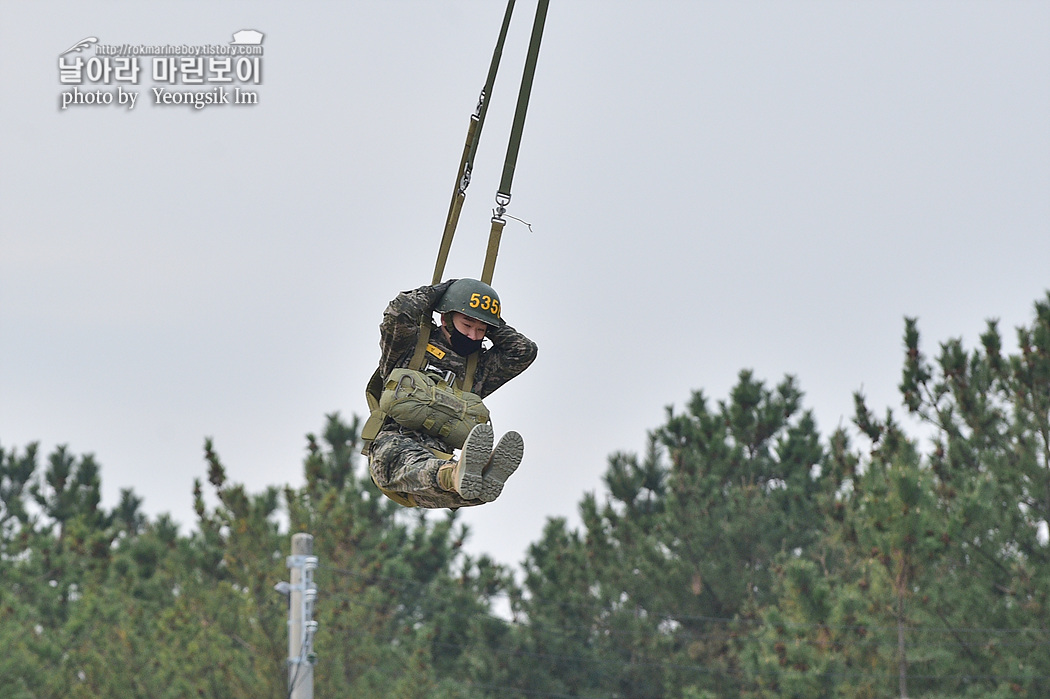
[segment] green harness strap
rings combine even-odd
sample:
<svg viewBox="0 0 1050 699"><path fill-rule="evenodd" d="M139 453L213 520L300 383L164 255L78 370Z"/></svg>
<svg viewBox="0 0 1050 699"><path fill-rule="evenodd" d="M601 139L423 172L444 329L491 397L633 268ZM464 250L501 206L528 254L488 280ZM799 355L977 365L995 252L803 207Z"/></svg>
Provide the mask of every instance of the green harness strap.
<svg viewBox="0 0 1050 699"><path fill-rule="evenodd" d="M433 326L429 319L424 316L420 321L420 328L416 346L412 357L407 367L418 372L422 367L427 345L429 344L430 334Z"/></svg>
<svg viewBox="0 0 1050 699"><path fill-rule="evenodd" d="M471 117L456 184L453 193L431 284L437 284L442 280L444 269L470 181L473 164L494 85L513 10L515 0L508 0L500 32L490 65L489 72L475 111ZM421 325L420 337L410 367L418 370L422 363L422 357L429 340L430 324ZM469 357L461 390L471 392L478 359L477 352ZM498 249L498 237L495 244ZM495 257L493 252L493 266Z"/></svg>
<svg viewBox="0 0 1050 699"><path fill-rule="evenodd" d="M425 353L433 326L425 317L420 324L420 332L414 352L408 367L417 371L421 369ZM465 392L471 392L480 352L476 352L468 356L464 379L460 388Z"/></svg>
<svg viewBox="0 0 1050 699"><path fill-rule="evenodd" d="M421 369L433 325L424 317L420 324L420 331L413 355L408 367L417 371ZM478 359L480 352L475 352L468 357L464 379L460 388L465 392L471 392Z"/></svg>
<svg viewBox="0 0 1050 699"><path fill-rule="evenodd" d="M502 232L505 225L504 215L511 198L511 187L540 46L549 0L539 0L538 2L501 181L496 196L497 207L494 212L481 280L487 284L491 283ZM485 85L482 90L478 104L468 126L468 132L435 266L432 284L440 283L470 181L475 156L507 33L515 0L508 0L507 6ZM379 402L383 389L383 379L377 367L366 388L366 398L371 414L361 432L365 453L387 417L379 409ZM433 326L430 320L424 317L420 323L420 333L408 367L417 371L421 368ZM468 357L465 376L460 390L471 392L480 352L476 352ZM412 496L383 489L376 484L384 495L406 507L418 506ZM435 452L435 457L451 459L453 455Z"/></svg>
<svg viewBox="0 0 1050 699"><path fill-rule="evenodd" d="M527 109L532 87L549 0L539 0L536 12L517 103L500 185L495 198L497 207L494 212L481 280L487 284L491 283L502 233L505 223L503 216L511 199L511 186L525 121Z"/></svg>
<svg viewBox="0 0 1050 699"><path fill-rule="evenodd" d="M470 181L472 169L484 122L493 89L509 26L515 0L508 0L501 29L493 55L485 84L482 89L475 112L471 116L466 140L436 262L432 284L437 284L442 280L444 269Z"/></svg>
<svg viewBox="0 0 1050 699"><path fill-rule="evenodd" d="M549 0L539 0L526 59L500 185L496 195L497 208L493 217L481 279L485 284L491 284L505 220L503 216L511 197L511 188L540 47ZM432 283L440 283L470 177L470 174L491 92L515 1L509 0L486 84L468 130L468 137L460 167L460 178L453 196L438 256ZM479 356L476 352L468 358L462 390L471 392ZM424 336L422 328L413 359L421 364L426 345L429 341L429 322Z"/></svg>
<svg viewBox="0 0 1050 699"><path fill-rule="evenodd" d="M487 284L491 283L502 233L505 223L503 216L511 197L510 191L534 77L549 0L539 0L526 60L500 186L496 195L497 208L494 213L481 280ZM475 156L511 17L515 0L508 0L503 22L491 62L488 75L470 124L458 175L437 259L432 284L440 283L469 182ZM420 370L433 325L428 319L422 318L417 343L409 367ZM383 382L377 368L366 388L366 400L373 413L378 410L379 397L382 392ZM478 359L478 352L468 358L462 390L471 392ZM375 421L370 418L366 426Z"/></svg>
<svg viewBox="0 0 1050 699"><path fill-rule="evenodd" d="M380 397L384 388L384 382L379 368L376 368L366 387L366 401L370 411L370 415L361 432L361 437L365 442L363 453L368 449L368 442L372 441L385 420L385 415L381 413L379 409ZM426 348L429 342L432 325L426 318L421 318L420 329L416 346L408 367L418 371L422 366Z"/></svg>

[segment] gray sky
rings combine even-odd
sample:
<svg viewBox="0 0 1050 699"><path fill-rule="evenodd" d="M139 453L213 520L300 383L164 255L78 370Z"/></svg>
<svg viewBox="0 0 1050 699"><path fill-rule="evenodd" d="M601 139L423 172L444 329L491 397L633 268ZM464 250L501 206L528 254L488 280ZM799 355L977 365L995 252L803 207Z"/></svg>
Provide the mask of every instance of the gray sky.
<svg viewBox="0 0 1050 699"><path fill-rule="evenodd" d="M852 415L852 391L863 388L874 410L898 409L903 316L919 316L926 351L957 335L973 347L988 317L999 317L1009 347L1050 283L1050 2L980 2L640 2L552 0L508 213L532 224L507 223L494 280L508 321L540 344L536 365L489 400L497 433L514 428L526 437L526 459L498 502L460 514L473 531L470 549L516 565L551 515L577 521L576 506L586 491L600 491L609 454L640 450L671 404L681 409L695 388L721 400L745 367L770 384L795 374L825 436ZM395 293L429 282L466 129L487 70L504 8L500 2L100 2L0 2L0 116L6 135L0 142L0 446L8 450L38 440L46 454L57 444L98 457L107 507L125 487L144 497L147 513L170 512L188 532L193 523L191 481L206 477L202 440L212 436L231 477L256 492L268 485L301 484L305 433L322 429L325 413L364 414L363 388L378 359L378 321ZM137 106L60 106L59 54L89 35L103 44L225 44L242 28L266 34L258 105L192 107L152 104L149 59L144 59ZM478 276L535 4L521 1L517 8L447 276Z"/></svg>

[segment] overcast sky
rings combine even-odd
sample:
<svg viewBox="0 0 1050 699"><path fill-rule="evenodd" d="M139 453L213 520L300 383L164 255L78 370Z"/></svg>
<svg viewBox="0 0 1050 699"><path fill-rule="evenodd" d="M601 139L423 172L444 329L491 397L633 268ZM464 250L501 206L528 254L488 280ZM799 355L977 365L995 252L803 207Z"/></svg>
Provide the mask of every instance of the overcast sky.
<svg viewBox="0 0 1050 699"><path fill-rule="evenodd" d="M494 278L508 322L540 344L536 364L489 399L497 434L516 428L526 439L525 461L498 502L459 515L474 531L468 548L516 565L552 515L577 523L577 504L587 491L600 492L609 454L640 451L671 405L681 409L694 389L722 400L745 367L770 384L795 375L824 435L850 421L853 391L863 389L875 411L900 410L903 317L918 316L927 352L952 336L974 346L987 318L1000 318L1008 348L1050 285L1050 7L1045 1L644 2L552 0L508 213L532 225L508 221ZM306 433L322 429L327 412L364 415L363 388L378 360L378 325L384 305L400 291L429 283L470 114L485 78L504 8L490 1L19 2L0 0L0 426L0 448L21 450L31 441L97 455L107 508L132 487L151 515L169 511L187 532L193 527L192 481L207 478L202 443L210 435L232 478L256 493L268 485L301 484ZM61 107L60 54L89 36L104 44L224 45L242 28L264 33L258 105L155 105L148 57L135 85L137 105ZM447 277L479 276L535 2L518 4ZM79 88L117 92L116 80Z"/></svg>

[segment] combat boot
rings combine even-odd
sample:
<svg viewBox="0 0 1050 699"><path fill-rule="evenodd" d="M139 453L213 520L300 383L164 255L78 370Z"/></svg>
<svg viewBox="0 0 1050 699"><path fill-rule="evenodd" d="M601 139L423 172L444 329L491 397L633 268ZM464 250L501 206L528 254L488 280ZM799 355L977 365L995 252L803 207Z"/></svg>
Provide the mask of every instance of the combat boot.
<svg viewBox="0 0 1050 699"><path fill-rule="evenodd" d="M484 502L494 501L501 493L507 478L515 472L522 461L524 448L523 439L520 434L514 431L509 431L500 439L492 453L483 475L479 498Z"/></svg>
<svg viewBox="0 0 1050 699"><path fill-rule="evenodd" d="M437 475L439 487L445 490L458 492L464 499L470 500L478 498L483 486L483 472L492 450L493 430L489 424L480 424L472 428L463 445L458 462L446 464L440 467Z"/></svg>

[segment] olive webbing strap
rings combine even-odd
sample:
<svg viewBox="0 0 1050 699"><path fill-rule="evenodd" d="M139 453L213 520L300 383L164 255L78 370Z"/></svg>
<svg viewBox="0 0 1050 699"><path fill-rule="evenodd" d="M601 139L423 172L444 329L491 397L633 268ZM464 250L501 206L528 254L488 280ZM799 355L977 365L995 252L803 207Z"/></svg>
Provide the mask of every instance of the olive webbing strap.
<svg viewBox="0 0 1050 699"><path fill-rule="evenodd" d="M503 216L511 197L510 191L534 77L549 0L538 0L528 52L525 63L501 181L496 196L497 209L493 217L481 279L486 285L491 283L502 233L505 223ZM465 153L461 169L466 178L461 180L462 185L454 194L433 283L439 283L465 194L464 190L469 181L470 169L480 134L480 121L473 139L467 139L474 144ZM471 391L480 352L474 352L468 359L462 389L467 392ZM513 4L511 0L508 5L497 49L497 55L501 52ZM418 356L421 360L426 341L421 337L413 360ZM495 54L488 78L494 80L498 58ZM487 108L487 92L483 92L479 110Z"/></svg>
<svg viewBox="0 0 1050 699"><path fill-rule="evenodd" d="M505 222L503 215L511 198L511 186L537 63L542 35L549 4L549 0L538 0L528 52L525 63L500 186L496 195L497 208L493 217L481 278L484 283L491 284L499 246ZM478 358L476 353L469 358L464 383L464 390L471 391Z"/></svg>
<svg viewBox="0 0 1050 699"><path fill-rule="evenodd" d="M425 314L420 320L420 328L416 346L408 367L415 371L419 371L422 367L425 351L429 341L432 324Z"/></svg>
<svg viewBox="0 0 1050 699"><path fill-rule="evenodd" d="M470 181L473 164L480 138L510 22L515 0L508 0L503 21L485 84L481 92L477 106L471 117L466 140L438 254L435 266L432 284L438 284L442 279L444 269Z"/></svg>
<svg viewBox="0 0 1050 699"><path fill-rule="evenodd" d="M408 368L417 371L421 370L426 349L429 343L430 334L433 326L425 317L420 320L420 330L412 358L409 363ZM480 350L468 356L465 375L461 389L465 392L471 392Z"/></svg>
<svg viewBox="0 0 1050 699"><path fill-rule="evenodd" d="M424 317L420 323L420 330L416 346L408 367L416 372L421 370L426 349L429 343L430 335L433 325ZM464 392L471 392L473 381L480 352L473 353L468 357L464 379L461 388Z"/></svg>
<svg viewBox="0 0 1050 699"><path fill-rule="evenodd" d="M505 221L502 217L502 211L498 214L493 216L485 259L481 276L481 281L491 285L497 255L503 229L505 225Z"/></svg>
<svg viewBox="0 0 1050 699"><path fill-rule="evenodd" d="M549 0L539 0L537 6L528 52L525 63L501 181L496 196L497 208L494 213L481 280L487 284L491 283L502 233L505 223L503 216L511 198L511 186L533 82Z"/></svg>
<svg viewBox="0 0 1050 699"><path fill-rule="evenodd" d="M465 198L465 189L461 187L459 183L462 179L468 165L467 160L470 144L476 133L478 121L476 117L472 115L467 137L467 142L465 146L459 170L460 176L453 193L439 249L432 280L432 284L438 284L442 279L446 262ZM465 176L469 179L469 173Z"/></svg>
<svg viewBox="0 0 1050 699"><path fill-rule="evenodd" d="M509 202L513 175L525 120L526 113L534 77L549 0L539 0L538 4L518 98L503 174L497 196L504 195Z"/></svg>
<svg viewBox="0 0 1050 699"><path fill-rule="evenodd" d="M480 138L480 134L484 121L485 116L493 89L498 67L508 30L515 0L509 0L505 13L499 37L495 48L486 82L479 99L475 114L478 120L477 133L471 144L467 161L468 167L465 180L461 182L461 189L465 190L469 183L469 179Z"/></svg>
<svg viewBox="0 0 1050 699"><path fill-rule="evenodd" d="M480 353L480 349L478 352L473 352L468 358L464 380L462 386L462 390L465 392L471 392L473 385L473 381Z"/></svg>

